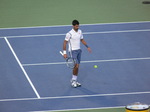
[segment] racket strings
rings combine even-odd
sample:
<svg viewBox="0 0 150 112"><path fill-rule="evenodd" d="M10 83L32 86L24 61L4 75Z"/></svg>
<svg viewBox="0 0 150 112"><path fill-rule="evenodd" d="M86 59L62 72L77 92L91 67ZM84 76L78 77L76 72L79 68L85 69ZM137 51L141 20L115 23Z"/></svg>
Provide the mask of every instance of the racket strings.
<svg viewBox="0 0 150 112"><path fill-rule="evenodd" d="M70 68L74 68L75 67L75 63L76 63L75 59L71 58L69 58L65 61L67 62L67 66Z"/></svg>

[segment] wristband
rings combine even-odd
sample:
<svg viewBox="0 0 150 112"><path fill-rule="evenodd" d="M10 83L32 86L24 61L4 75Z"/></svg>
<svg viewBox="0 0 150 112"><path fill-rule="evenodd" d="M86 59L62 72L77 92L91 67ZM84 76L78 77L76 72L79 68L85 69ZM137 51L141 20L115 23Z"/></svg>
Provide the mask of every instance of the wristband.
<svg viewBox="0 0 150 112"><path fill-rule="evenodd" d="M88 45L84 45L88 48L90 47Z"/></svg>
<svg viewBox="0 0 150 112"><path fill-rule="evenodd" d="M63 54L66 54L66 50L65 51L64 49Z"/></svg>

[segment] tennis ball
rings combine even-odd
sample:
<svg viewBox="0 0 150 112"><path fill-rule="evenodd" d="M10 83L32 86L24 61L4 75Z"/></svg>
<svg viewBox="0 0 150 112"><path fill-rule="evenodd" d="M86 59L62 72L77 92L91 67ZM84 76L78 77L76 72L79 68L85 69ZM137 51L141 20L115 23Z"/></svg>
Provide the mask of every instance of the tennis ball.
<svg viewBox="0 0 150 112"><path fill-rule="evenodd" d="M94 65L94 68L98 68L98 66L96 65Z"/></svg>

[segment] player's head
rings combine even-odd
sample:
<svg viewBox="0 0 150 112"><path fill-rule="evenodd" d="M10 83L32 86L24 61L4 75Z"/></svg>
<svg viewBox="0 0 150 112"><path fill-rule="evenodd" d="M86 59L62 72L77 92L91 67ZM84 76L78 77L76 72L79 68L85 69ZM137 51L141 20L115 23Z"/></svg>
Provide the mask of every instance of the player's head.
<svg viewBox="0 0 150 112"><path fill-rule="evenodd" d="M72 23L74 30L76 30L76 32L79 28L79 21L77 20L73 20Z"/></svg>

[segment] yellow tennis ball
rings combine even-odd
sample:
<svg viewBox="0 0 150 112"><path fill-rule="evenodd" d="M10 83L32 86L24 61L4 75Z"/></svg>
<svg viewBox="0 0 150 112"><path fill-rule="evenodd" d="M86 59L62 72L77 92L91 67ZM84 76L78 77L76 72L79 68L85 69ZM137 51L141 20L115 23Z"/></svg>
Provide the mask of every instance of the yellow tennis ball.
<svg viewBox="0 0 150 112"><path fill-rule="evenodd" d="M94 65L94 68L98 68L98 66L96 65Z"/></svg>

